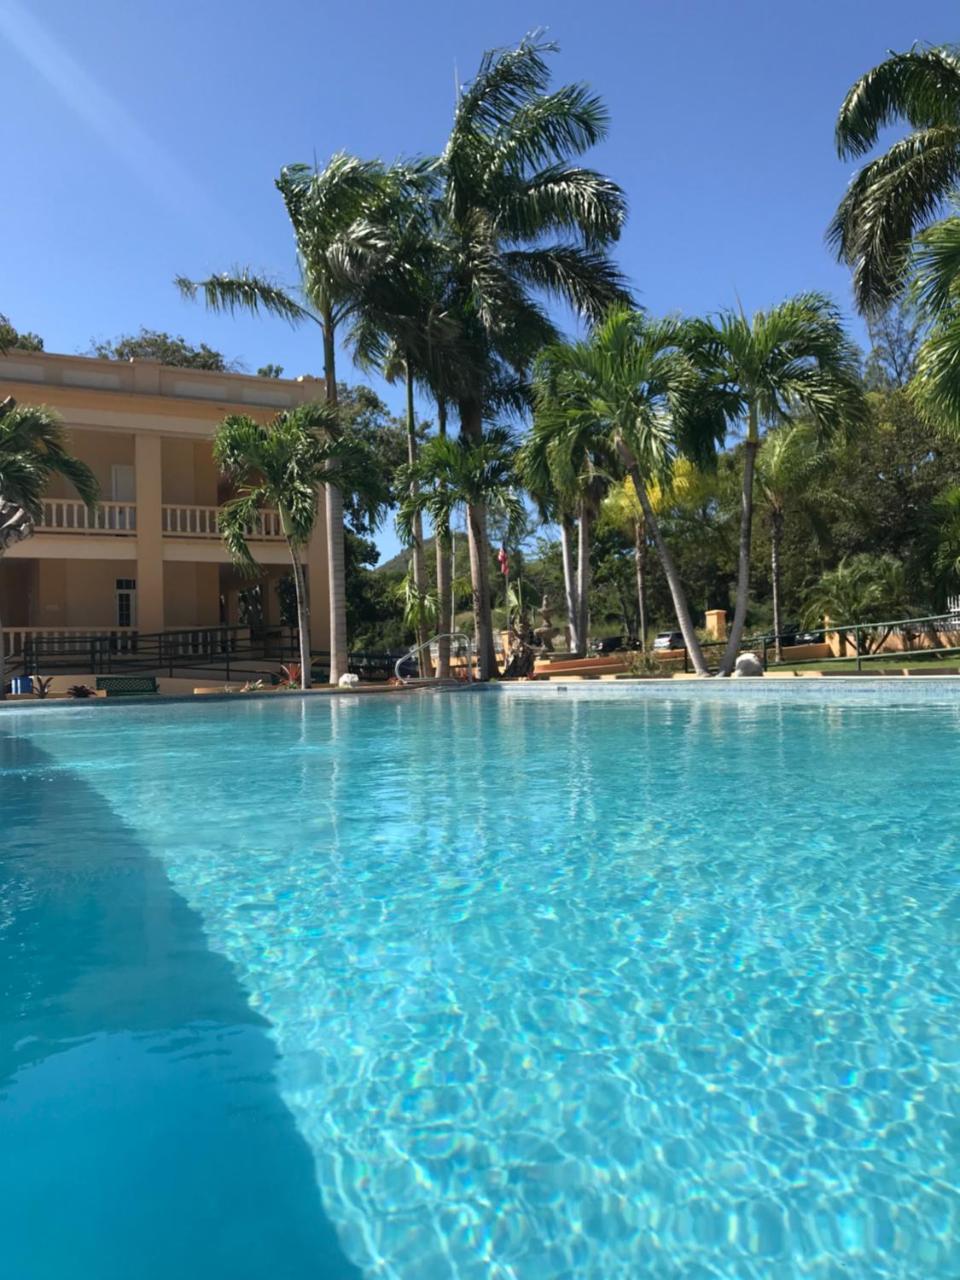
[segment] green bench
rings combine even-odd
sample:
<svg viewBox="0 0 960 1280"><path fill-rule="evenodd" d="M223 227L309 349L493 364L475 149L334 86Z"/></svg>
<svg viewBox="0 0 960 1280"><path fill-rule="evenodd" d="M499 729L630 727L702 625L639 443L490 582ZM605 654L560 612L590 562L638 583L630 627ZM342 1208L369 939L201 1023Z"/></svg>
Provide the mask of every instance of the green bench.
<svg viewBox="0 0 960 1280"><path fill-rule="evenodd" d="M139 676L119 675L97 677L96 682L97 691L102 691L108 696L135 696L149 694L156 694L160 691L156 677L150 676Z"/></svg>

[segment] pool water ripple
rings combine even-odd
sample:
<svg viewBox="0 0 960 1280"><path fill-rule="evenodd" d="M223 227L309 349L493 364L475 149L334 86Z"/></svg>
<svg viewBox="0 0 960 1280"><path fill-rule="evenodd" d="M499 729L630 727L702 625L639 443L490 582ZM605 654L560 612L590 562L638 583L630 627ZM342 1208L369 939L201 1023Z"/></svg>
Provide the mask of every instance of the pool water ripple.
<svg viewBox="0 0 960 1280"><path fill-rule="evenodd" d="M960 1082L957 798L960 713L931 705L904 718L897 707L512 701L483 696L226 704L73 718L66 733L53 717L18 717L17 728L121 811L203 924L211 950L227 958L279 1047L278 1087L314 1155L322 1198L346 1255L368 1275L396 1280L635 1280L769 1280L960 1276Z"/></svg>

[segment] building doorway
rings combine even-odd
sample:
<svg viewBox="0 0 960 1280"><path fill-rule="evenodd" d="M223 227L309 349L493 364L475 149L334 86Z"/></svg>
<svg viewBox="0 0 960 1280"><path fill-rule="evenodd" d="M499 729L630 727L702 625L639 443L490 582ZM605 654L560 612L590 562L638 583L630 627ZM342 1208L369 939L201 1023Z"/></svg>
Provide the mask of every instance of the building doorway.
<svg viewBox="0 0 960 1280"><path fill-rule="evenodd" d="M118 578L116 582L116 623L117 627L132 628L137 627L136 579Z"/></svg>

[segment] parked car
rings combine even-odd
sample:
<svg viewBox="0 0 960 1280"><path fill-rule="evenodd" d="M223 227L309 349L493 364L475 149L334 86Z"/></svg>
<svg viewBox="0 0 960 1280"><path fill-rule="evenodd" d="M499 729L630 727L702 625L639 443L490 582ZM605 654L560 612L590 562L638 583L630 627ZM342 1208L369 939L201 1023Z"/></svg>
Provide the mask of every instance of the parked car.
<svg viewBox="0 0 960 1280"><path fill-rule="evenodd" d="M780 633L780 641L782 646L786 647L802 643L799 639L800 632L797 624L786 623L782 625ZM757 641L771 647L775 645L777 635L776 631L771 630L757 637Z"/></svg>
<svg viewBox="0 0 960 1280"><path fill-rule="evenodd" d="M628 643L621 635L609 636L597 639L591 642L591 649L598 654L609 654L626 648Z"/></svg>
<svg viewBox="0 0 960 1280"><path fill-rule="evenodd" d="M667 631L656 634L653 644L654 651L662 651L682 649L685 648L684 640L681 632L677 631Z"/></svg>

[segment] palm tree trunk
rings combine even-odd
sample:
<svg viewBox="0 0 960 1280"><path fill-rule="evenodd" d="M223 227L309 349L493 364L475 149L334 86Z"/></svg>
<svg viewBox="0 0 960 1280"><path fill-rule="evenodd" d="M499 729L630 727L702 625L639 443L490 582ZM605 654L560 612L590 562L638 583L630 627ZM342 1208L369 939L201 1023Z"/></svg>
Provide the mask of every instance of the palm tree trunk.
<svg viewBox="0 0 960 1280"><path fill-rule="evenodd" d="M437 590L439 607L438 614L438 627L441 637L438 641L438 677L444 679L449 678L451 643L449 635L452 629L451 570L451 552L452 544L449 530L443 531L435 529L436 547Z"/></svg>
<svg viewBox="0 0 960 1280"><path fill-rule="evenodd" d="M451 645L449 634L452 630L452 600L451 596L453 572L453 547L450 530L434 527L438 605L438 628L440 635L438 642L438 677L449 678ZM443 439L447 433L447 413L446 402L442 396L437 398L438 435Z"/></svg>
<svg viewBox="0 0 960 1280"><path fill-rule="evenodd" d="M634 521L635 541L635 561L638 605L638 624L641 652L646 653L647 649L646 588L646 531L644 521L642 517Z"/></svg>
<svg viewBox="0 0 960 1280"><path fill-rule="evenodd" d="M413 544L411 555L413 584L421 612L426 590L426 580L423 541L423 518L418 510L413 523ZM414 397L414 383L411 365L408 358L404 363L406 395L406 422L408 463L413 468L417 458L417 448ZM427 625L420 616L415 630L418 649L418 665L420 678L427 678L432 675L429 651L426 646L429 638ZM417 486L414 481L410 487L411 496L417 497Z"/></svg>
<svg viewBox="0 0 960 1280"><path fill-rule="evenodd" d="M486 507L481 504L468 504L467 515L475 635L480 681L486 681L499 675L494 644L492 613L489 586L489 550L486 529ZM482 409L478 401L459 401L461 431L469 440L478 441L482 439Z"/></svg>
<svg viewBox="0 0 960 1280"><path fill-rule="evenodd" d="M741 520L739 546L737 590L733 622L719 672L720 676L729 676L734 667L742 638L749 593L750 561L753 505L753 482L755 463L759 442L755 434L755 425L752 421L750 435L744 444L744 458L741 500Z"/></svg>
<svg viewBox="0 0 960 1280"><path fill-rule="evenodd" d="M781 625L781 582L780 551L783 529L783 512L775 508L771 513L771 583L772 591L775 662L779 664L782 660Z"/></svg>
<svg viewBox="0 0 960 1280"><path fill-rule="evenodd" d="M480 680L485 681L497 677L499 673L494 645L489 580L489 547L486 535L486 508L480 505L469 505L468 510L468 544L471 574L473 610Z"/></svg>
<svg viewBox="0 0 960 1280"><path fill-rule="evenodd" d="M329 683L335 686L348 667L346 609L343 499L339 488L328 484L325 489L325 522L328 560L330 661L329 670ZM334 409L338 403L333 315L329 312L323 318L325 396L327 404Z"/></svg>
<svg viewBox="0 0 960 1280"><path fill-rule="evenodd" d="M589 550L590 520L588 508L582 504L578 521L578 550L577 573L578 613L578 639L579 643L578 656L585 656L587 651L589 623L589 599L590 573Z"/></svg>
<svg viewBox="0 0 960 1280"><path fill-rule="evenodd" d="M687 652L697 674L706 677L709 673L695 629L682 583L671 553L664 539L649 498L646 487L636 462L631 453L621 444L618 451L628 470L643 513L645 523L654 540L671 594L677 619Z"/></svg>
<svg viewBox="0 0 960 1280"><path fill-rule="evenodd" d="M299 552L292 542L287 541L292 562L296 601L301 672L301 689L308 689L311 685L311 654L309 624L309 605L307 597L305 578Z"/></svg>
<svg viewBox="0 0 960 1280"><path fill-rule="evenodd" d="M575 653L579 652L580 644L579 616L580 612L572 548L572 522L569 518L563 517L560 524L561 545L566 607L569 631L569 643L571 652Z"/></svg>

